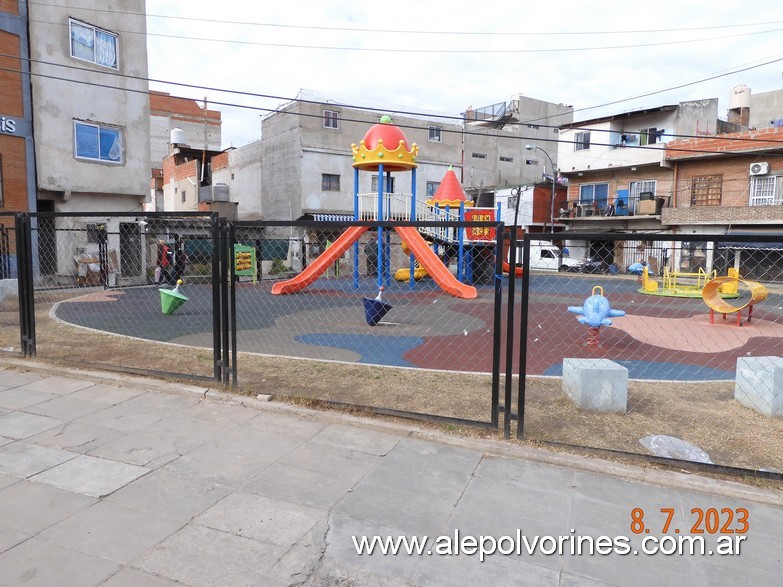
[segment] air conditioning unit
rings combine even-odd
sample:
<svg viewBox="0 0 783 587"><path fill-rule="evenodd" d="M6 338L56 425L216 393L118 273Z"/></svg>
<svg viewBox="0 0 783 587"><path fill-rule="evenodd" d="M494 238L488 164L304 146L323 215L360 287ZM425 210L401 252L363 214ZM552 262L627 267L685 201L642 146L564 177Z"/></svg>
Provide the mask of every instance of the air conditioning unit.
<svg viewBox="0 0 783 587"><path fill-rule="evenodd" d="M749 171L750 176L756 176L765 175L769 173L769 162L757 162L750 164Z"/></svg>

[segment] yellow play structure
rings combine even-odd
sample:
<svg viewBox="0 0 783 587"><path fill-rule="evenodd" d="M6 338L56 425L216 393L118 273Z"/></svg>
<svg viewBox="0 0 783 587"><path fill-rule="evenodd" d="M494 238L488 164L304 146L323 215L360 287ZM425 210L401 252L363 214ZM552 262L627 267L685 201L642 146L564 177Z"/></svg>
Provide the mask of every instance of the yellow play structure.
<svg viewBox="0 0 783 587"><path fill-rule="evenodd" d="M423 278L429 277L429 274L425 268L421 266L417 258L414 265L414 280L418 281ZM409 281L410 275L410 268L400 268L395 272L394 277L395 280L401 282ZM404 241L401 244L404 255L410 255L410 249Z"/></svg>
<svg viewBox="0 0 783 587"><path fill-rule="evenodd" d="M741 279L736 269L729 269L728 275L715 278L709 281L702 290L702 298L710 309L710 324L714 324L714 313L717 312L722 314L725 321L727 314L736 313L736 326L742 326L741 315L743 309L748 308L747 317L747 322L751 322L754 305L768 298L768 289L759 282ZM743 304L735 306L724 300L728 297L735 298L739 297L739 285L740 281L748 290L750 297Z"/></svg>
<svg viewBox="0 0 783 587"><path fill-rule="evenodd" d="M662 283L652 279L649 274L648 267L644 266L641 278L642 287L637 292L649 295L698 298L702 297L702 292L708 282L718 277L716 271L706 272L700 267L697 272L679 272L671 271L665 266ZM736 283L739 274L736 269L730 268L719 292L720 296L724 298L735 298L739 296ZM732 283L735 284L732 291Z"/></svg>

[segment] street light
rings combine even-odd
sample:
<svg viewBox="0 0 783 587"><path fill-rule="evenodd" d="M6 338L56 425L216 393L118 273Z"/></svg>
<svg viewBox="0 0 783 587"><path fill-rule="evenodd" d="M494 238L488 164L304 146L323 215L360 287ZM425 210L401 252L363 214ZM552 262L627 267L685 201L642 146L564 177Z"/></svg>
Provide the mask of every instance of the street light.
<svg viewBox="0 0 783 587"><path fill-rule="evenodd" d="M539 150L545 155L549 162L552 170L552 185L550 203L550 215L551 223L550 232L554 234L554 209L556 185L555 183L556 179L556 170L553 162L547 151L542 148L535 145L525 144L525 149L529 151L535 150Z"/></svg>

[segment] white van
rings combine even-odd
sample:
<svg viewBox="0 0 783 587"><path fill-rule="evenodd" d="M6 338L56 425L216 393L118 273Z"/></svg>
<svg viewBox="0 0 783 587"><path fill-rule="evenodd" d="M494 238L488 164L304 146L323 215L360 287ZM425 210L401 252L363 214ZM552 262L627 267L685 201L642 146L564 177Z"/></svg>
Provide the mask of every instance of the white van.
<svg viewBox="0 0 783 587"><path fill-rule="evenodd" d="M530 241L530 270L566 271L578 271L582 265L581 261L563 255L561 250L549 241ZM518 267L522 267L523 253L523 243L518 243L516 263Z"/></svg>

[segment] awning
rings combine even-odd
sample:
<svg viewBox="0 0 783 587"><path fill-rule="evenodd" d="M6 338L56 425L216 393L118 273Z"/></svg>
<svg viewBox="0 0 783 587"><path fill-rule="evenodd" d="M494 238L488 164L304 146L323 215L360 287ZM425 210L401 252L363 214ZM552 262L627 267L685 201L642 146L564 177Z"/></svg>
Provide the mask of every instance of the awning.
<svg viewBox="0 0 783 587"><path fill-rule="evenodd" d="M743 250L757 250L761 251L778 250L783 250L783 237L781 237L781 241L775 242L759 242L749 241L727 242L717 242L717 249Z"/></svg>
<svg viewBox="0 0 783 587"><path fill-rule="evenodd" d="M783 231L776 229L767 231L763 230L755 231L728 231L727 236L745 237L746 240L733 242L725 241L720 241L715 246L720 249L743 250L779 250L783 249ZM760 236L765 241L757 240Z"/></svg>

